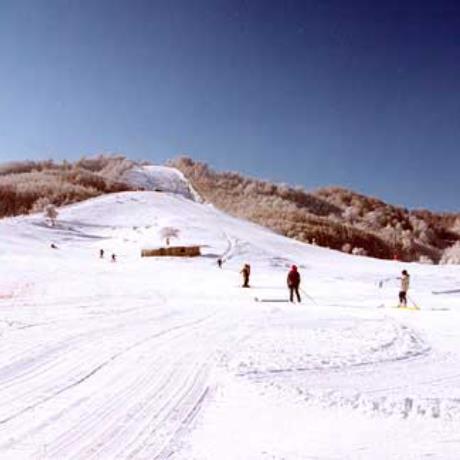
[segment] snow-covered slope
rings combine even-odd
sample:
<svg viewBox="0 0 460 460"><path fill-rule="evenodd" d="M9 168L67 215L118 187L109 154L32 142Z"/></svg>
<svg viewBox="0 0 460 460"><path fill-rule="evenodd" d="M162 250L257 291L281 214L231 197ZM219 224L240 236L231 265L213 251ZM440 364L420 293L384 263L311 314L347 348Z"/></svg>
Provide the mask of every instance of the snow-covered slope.
<svg viewBox="0 0 460 460"><path fill-rule="evenodd" d="M191 185L185 178L181 172L175 168L156 165L147 165L145 166L136 166L128 171L122 176L121 180L130 184L135 187L144 190L167 192L181 195L189 199L197 201L201 201L201 199Z"/></svg>
<svg viewBox="0 0 460 460"><path fill-rule="evenodd" d="M431 291L458 288L460 268L404 264L352 256L296 242L181 196L174 185L174 193L134 192L108 195L61 209L57 225L51 229L39 215L0 220L0 458L101 459L311 459L458 458L460 421L460 304L458 295L433 295ZM161 245L160 232L166 225L180 229L178 244L201 244L204 256L192 259L140 258L141 249ZM411 297L423 308L419 311L404 311L388 308L396 303L398 281L390 280L380 289L377 281L397 276L404 267L412 274ZM288 304L285 282L288 267L296 262L302 275L303 304ZM251 289L241 289L239 270L244 262L252 264ZM217 257L224 258L223 270L216 267ZM117 254L117 263L110 262L111 253ZM105 249L105 258L99 258L99 249ZM255 297L273 302L254 302Z"/></svg>

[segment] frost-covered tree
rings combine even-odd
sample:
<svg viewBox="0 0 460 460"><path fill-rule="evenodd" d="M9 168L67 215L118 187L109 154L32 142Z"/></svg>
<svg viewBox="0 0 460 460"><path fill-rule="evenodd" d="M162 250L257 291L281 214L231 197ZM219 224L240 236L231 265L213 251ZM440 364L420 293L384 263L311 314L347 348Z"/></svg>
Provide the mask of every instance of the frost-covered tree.
<svg viewBox="0 0 460 460"><path fill-rule="evenodd" d="M170 242L171 239L175 238L179 238L179 236L180 230L174 227L165 227L160 230L160 235L163 240L165 240L166 245L169 246Z"/></svg>
<svg viewBox="0 0 460 460"><path fill-rule="evenodd" d="M51 204L49 199L46 197L39 197L34 203L31 209L31 212L44 212L47 206L49 206Z"/></svg>
<svg viewBox="0 0 460 460"><path fill-rule="evenodd" d="M359 210L357 207L353 206L349 206L343 211L342 216L346 222L352 223L356 221L359 217Z"/></svg>
<svg viewBox="0 0 460 460"><path fill-rule="evenodd" d="M56 220L58 216L58 212L56 208L53 204L48 204L45 208L44 210L45 218L48 219L53 227L55 226Z"/></svg>
<svg viewBox="0 0 460 460"><path fill-rule="evenodd" d="M423 264L432 265L434 263L432 259L429 257L425 255L421 255L419 258L419 262Z"/></svg>
<svg viewBox="0 0 460 460"><path fill-rule="evenodd" d="M454 245L446 249L440 261L441 264L460 264L460 241L457 241Z"/></svg>
<svg viewBox="0 0 460 460"><path fill-rule="evenodd" d="M410 231L408 230L403 230L401 233L401 237L400 239L403 249L407 250L411 247L412 243L412 236Z"/></svg>
<svg viewBox="0 0 460 460"><path fill-rule="evenodd" d="M367 252L364 248L358 247L354 247L351 252L353 255L366 256L367 256Z"/></svg>
<svg viewBox="0 0 460 460"><path fill-rule="evenodd" d="M371 211L367 213L364 216L363 220L365 224L371 228L378 229L382 227L383 217L380 211Z"/></svg>
<svg viewBox="0 0 460 460"><path fill-rule="evenodd" d="M460 234L460 217L457 217L454 224L452 228L452 230L458 234Z"/></svg>

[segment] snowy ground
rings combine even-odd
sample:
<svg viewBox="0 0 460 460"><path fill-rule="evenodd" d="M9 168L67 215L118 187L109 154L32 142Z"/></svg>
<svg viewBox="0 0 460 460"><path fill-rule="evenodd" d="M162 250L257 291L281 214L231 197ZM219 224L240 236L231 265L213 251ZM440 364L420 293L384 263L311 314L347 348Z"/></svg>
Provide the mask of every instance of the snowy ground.
<svg viewBox="0 0 460 460"><path fill-rule="evenodd" d="M52 229L37 215L0 221L0 459L10 459L249 459L456 459L460 457L460 294L435 295L431 292L459 288L460 267L403 264L350 256L286 239L252 224L234 219L210 207L170 193L133 192L106 196L61 209L58 225ZM203 244L203 257L183 260L140 258L140 249L160 245L159 229L169 225L181 229L180 244ZM389 282L379 290L378 280L398 275L403 267L412 274L412 296L423 310L405 312L391 308L396 303L397 281ZM316 306L305 295L302 304L255 302L253 298L286 300L285 276L292 262L299 266L305 290L318 302ZM251 289L241 289L239 270L246 261L252 266ZM217 256L224 256L223 270L216 267ZM104 260L97 257L100 247L107 251ZM115 264L108 259L113 251L119 258Z"/></svg>

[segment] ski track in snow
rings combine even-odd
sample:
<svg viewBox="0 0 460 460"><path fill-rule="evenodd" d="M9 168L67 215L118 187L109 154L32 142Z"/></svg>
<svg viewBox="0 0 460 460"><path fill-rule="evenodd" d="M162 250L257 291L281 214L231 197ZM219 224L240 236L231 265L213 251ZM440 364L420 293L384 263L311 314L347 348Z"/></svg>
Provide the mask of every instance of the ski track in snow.
<svg viewBox="0 0 460 460"><path fill-rule="evenodd" d="M289 240L257 226L231 218L209 206L166 193L132 192L105 196L62 209L56 228L47 227L39 215L0 221L0 274L2 278L0 297L0 457L16 459L200 459L413 458L436 455L440 458L455 458L460 442L451 434L460 430L460 357L457 327L460 309L454 296L432 296L431 291L451 288L460 271L457 267L430 267L353 257ZM168 225L179 227L181 244L202 244L205 258L179 260L139 258L140 249L161 244L159 230ZM398 273L404 265L413 275L413 294L426 310L411 312L375 308L381 304L392 305L397 286L387 283L383 289L376 288L378 280ZM283 300L287 295L285 284L286 270L293 262L301 267L303 289L320 304L315 306L305 295L303 304L253 302L254 297ZM399 442L397 452L381 448L383 428L397 438L403 433L411 442ZM252 265L251 290L239 290L241 265L247 261ZM119 255L117 264L98 258L99 247ZM331 442L331 425L340 426L345 439ZM225 262L222 271L216 268L215 260L219 255ZM355 435L356 426L367 433L365 439ZM418 425L420 432L408 431L408 422ZM308 424L308 435L295 427ZM56 251L49 248L51 240L60 247Z"/></svg>
<svg viewBox="0 0 460 460"><path fill-rule="evenodd" d="M0 448L7 452L15 449L19 453L23 447L38 444L48 430L53 430L53 442L46 445L46 454L52 458L61 458L71 452L74 458L112 457L120 454L125 458L142 457L145 450L152 459L164 450L171 436L196 408L207 389L206 377L212 351L197 347L191 351L187 348L191 340L222 332L213 319L215 314L207 315L184 322L184 318L163 319L157 315L139 318L136 322L121 323L118 318L88 331L68 331L56 343L48 344L37 352L36 347L28 347L15 357L7 368L2 369L0 384L0 399L3 403L0 407L0 425L7 425L14 433L13 439L0 438ZM115 354L111 345L105 351L103 342L117 342ZM138 433L136 419L145 421ZM139 368L133 373L132 362L138 363ZM171 346L178 351L171 356ZM42 420L39 413L48 414ZM62 423L62 434L57 426ZM135 326L136 333L129 332ZM116 438L117 444L110 444Z"/></svg>

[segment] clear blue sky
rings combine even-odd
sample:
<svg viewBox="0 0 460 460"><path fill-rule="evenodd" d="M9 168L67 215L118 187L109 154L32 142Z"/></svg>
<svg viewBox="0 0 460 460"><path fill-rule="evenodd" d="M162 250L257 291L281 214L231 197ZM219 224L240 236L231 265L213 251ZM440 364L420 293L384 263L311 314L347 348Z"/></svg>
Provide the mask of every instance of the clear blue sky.
<svg viewBox="0 0 460 460"><path fill-rule="evenodd" d="M216 168L239 171L250 175L310 187L341 185L409 207L426 207L438 210L460 210L460 2L439 0L388 1L268 0L0 0L0 161L42 158L69 159L100 152L122 152L135 159L145 159L157 162L185 153Z"/></svg>

